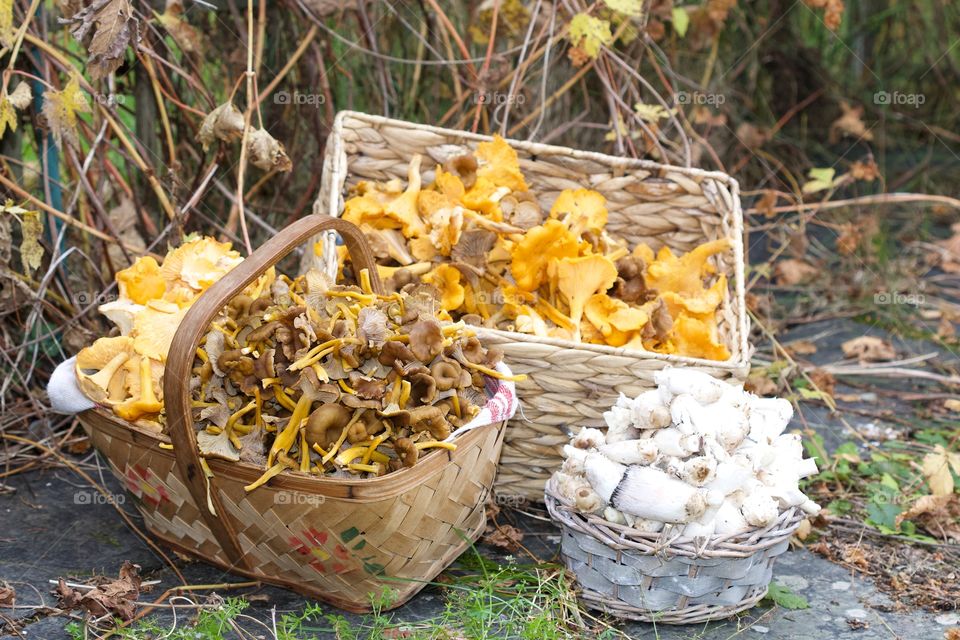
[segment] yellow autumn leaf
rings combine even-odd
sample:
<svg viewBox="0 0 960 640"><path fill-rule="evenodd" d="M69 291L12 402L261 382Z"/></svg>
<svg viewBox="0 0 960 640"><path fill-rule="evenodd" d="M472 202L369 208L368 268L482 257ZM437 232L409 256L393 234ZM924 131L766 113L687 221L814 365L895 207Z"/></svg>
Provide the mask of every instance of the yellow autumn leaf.
<svg viewBox="0 0 960 640"><path fill-rule="evenodd" d="M934 496L944 496L952 494L954 490L954 482L951 469L960 475L960 453L946 451L941 445L937 445L934 451L926 455L922 462L922 472Z"/></svg>
<svg viewBox="0 0 960 640"><path fill-rule="evenodd" d="M643 121L655 124L661 120L669 117L677 109L669 110L660 105L652 105L639 102L634 105L635 112Z"/></svg>
<svg viewBox="0 0 960 640"><path fill-rule="evenodd" d="M58 147L62 147L63 139L76 146L78 142L77 126L78 122L78 114L89 112L90 108L85 96L79 86L78 77L73 77L61 91L47 91L44 95L44 100L42 111Z"/></svg>
<svg viewBox="0 0 960 640"><path fill-rule="evenodd" d="M13 27L13 0L0 0L0 42L4 47L8 47L12 46L14 39L15 31Z"/></svg>
<svg viewBox="0 0 960 640"><path fill-rule="evenodd" d="M609 45L614 41L609 21L593 17L583 13L579 13L570 21L568 39L590 57L595 59L598 55L601 47Z"/></svg>
<svg viewBox="0 0 960 640"><path fill-rule="evenodd" d="M43 225L38 211L28 211L23 216L21 220L22 241L20 249L24 272L28 275L42 265L43 249L39 241L43 229Z"/></svg>
<svg viewBox="0 0 960 640"><path fill-rule="evenodd" d="M610 9L626 15L637 17L641 16L643 12L643 0L604 0L604 2Z"/></svg>
<svg viewBox="0 0 960 640"><path fill-rule="evenodd" d="M14 108L8 97L5 95L0 98L0 138L2 138L9 126L10 131L15 131L17 127L17 116Z"/></svg>
<svg viewBox="0 0 960 640"><path fill-rule="evenodd" d="M837 183L835 176L836 172L834 168L811 168L808 173L810 180L803 185L802 189L803 193L814 193L834 187Z"/></svg>

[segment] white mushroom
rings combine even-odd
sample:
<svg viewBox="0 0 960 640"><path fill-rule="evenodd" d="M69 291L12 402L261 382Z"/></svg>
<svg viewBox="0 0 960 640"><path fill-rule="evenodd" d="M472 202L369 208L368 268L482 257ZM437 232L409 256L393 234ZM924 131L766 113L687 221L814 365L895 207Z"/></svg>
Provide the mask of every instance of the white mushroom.
<svg viewBox="0 0 960 640"><path fill-rule="evenodd" d="M697 370L674 367L669 367L654 373L654 379L665 403L669 402L673 396L684 394L691 394L702 406L719 400L723 393L725 383Z"/></svg>
<svg viewBox="0 0 960 640"><path fill-rule="evenodd" d="M707 507L704 494L688 484L674 478L655 468L633 465L628 467L612 461L599 454L588 454L585 464L586 478L601 497L623 513L663 522L685 523L699 517Z"/></svg>
<svg viewBox="0 0 960 640"><path fill-rule="evenodd" d="M756 442L770 443L786 429L793 414L793 408L789 401L779 398L761 398L751 395L748 401L749 437Z"/></svg>
<svg viewBox="0 0 960 640"><path fill-rule="evenodd" d="M611 460L624 464L650 465L655 461L659 453L658 445L651 439L647 439L629 440L605 444L599 447L599 452Z"/></svg>
<svg viewBox="0 0 960 640"><path fill-rule="evenodd" d="M671 415L669 407L663 402L658 390L651 390L638 395L629 405L631 410L633 425L639 429L657 429L666 427L671 424Z"/></svg>
<svg viewBox="0 0 960 640"><path fill-rule="evenodd" d="M749 490L743 499L741 510L744 518L750 526L765 527L773 523L778 516L780 511L778 503L766 488L759 485Z"/></svg>
<svg viewBox="0 0 960 640"><path fill-rule="evenodd" d="M682 433L676 428L671 427L655 431L651 437L658 447L661 454L667 456L685 457L698 451L701 445L701 440L700 436L694 434L686 435Z"/></svg>
<svg viewBox="0 0 960 640"><path fill-rule="evenodd" d="M604 433L598 429L586 427L582 427L578 434L571 440L571 444L576 448L588 450L597 448L606 442Z"/></svg>

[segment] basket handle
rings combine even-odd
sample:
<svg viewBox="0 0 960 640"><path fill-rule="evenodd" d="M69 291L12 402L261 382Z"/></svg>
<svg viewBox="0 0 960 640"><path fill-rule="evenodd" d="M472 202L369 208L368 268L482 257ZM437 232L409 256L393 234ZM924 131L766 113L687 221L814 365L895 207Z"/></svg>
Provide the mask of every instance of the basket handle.
<svg viewBox="0 0 960 640"><path fill-rule="evenodd" d="M210 478L209 498L217 515L205 508L208 496L206 479L201 467L190 403L189 381L197 347L212 321L225 305L269 268L314 234L328 229L337 231L343 238L356 268L369 270L372 289L379 294L383 291L374 256L360 229L347 221L322 215L310 215L296 221L278 233L202 294L187 311L172 340L165 367L163 389L168 432L174 448L178 468L202 516L228 558L234 565L249 571L255 570L240 548L232 520L226 512L215 486L216 478Z"/></svg>

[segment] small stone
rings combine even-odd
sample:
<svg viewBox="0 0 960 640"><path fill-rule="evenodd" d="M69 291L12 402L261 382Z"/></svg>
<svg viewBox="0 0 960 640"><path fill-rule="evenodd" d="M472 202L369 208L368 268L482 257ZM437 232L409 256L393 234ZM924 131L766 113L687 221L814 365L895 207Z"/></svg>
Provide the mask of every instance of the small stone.
<svg viewBox="0 0 960 640"><path fill-rule="evenodd" d="M868 613L863 609L849 609L844 612L848 618L858 618L863 619L868 617Z"/></svg>
<svg viewBox="0 0 960 640"><path fill-rule="evenodd" d="M851 586L851 582L841 581L831 583L831 589L839 591L845 591L849 590Z"/></svg>
<svg viewBox="0 0 960 640"><path fill-rule="evenodd" d="M804 590L810 585L807 579L798 575L781 575L776 577L776 583L795 592Z"/></svg>
<svg viewBox="0 0 960 640"><path fill-rule="evenodd" d="M769 628L765 626L759 625L754 625L750 628L754 631L761 634L765 634L769 632Z"/></svg>
<svg viewBox="0 0 960 640"><path fill-rule="evenodd" d="M946 626L951 626L960 624L960 614L956 613L948 613L936 617L935 620L938 624Z"/></svg>

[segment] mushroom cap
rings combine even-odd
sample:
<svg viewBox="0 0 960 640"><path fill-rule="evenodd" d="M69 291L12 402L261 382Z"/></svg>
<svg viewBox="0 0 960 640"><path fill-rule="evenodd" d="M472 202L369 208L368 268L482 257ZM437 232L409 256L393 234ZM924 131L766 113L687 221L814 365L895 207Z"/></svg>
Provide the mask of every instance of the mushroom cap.
<svg viewBox="0 0 960 640"><path fill-rule="evenodd" d="M101 337L89 346L84 348L77 354L76 367L78 371L99 371L119 353L129 355L133 353L133 341L130 337L118 336L116 337Z"/></svg>
<svg viewBox="0 0 960 640"><path fill-rule="evenodd" d="M166 303L162 301L154 300L149 302L145 309L136 316L131 334L134 340L134 350L138 353L154 360L165 361L173 338L180 323L187 310L171 303Z"/></svg>
<svg viewBox="0 0 960 640"><path fill-rule="evenodd" d="M447 263L440 263L432 270L423 276L423 281L436 287L440 292L440 302L441 308L447 311L454 311L463 305L465 298L465 288L461 283L462 275L460 270L454 266Z"/></svg>
<svg viewBox="0 0 960 640"><path fill-rule="evenodd" d="M198 448L202 456L209 458L213 457L235 462L240 460L240 453L234 447L229 438L229 435L225 429L216 435L211 434L204 430L199 430L196 437Z"/></svg>
<svg viewBox="0 0 960 640"><path fill-rule="evenodd" d="M580 188L581 189L566 189L561 192L551 208L550 213L550 218L564 220L573 233L578 236L586 232L598 234L603 231L607 223L608 214L606 206L606 199L598 192L593 190Z"/></svg>
<svg viewBox="0 0 960 640"><path fill-rule="evenodd" d="M548 265L554 260L565 258L575 258L579 252L579 240L564 224L557 220L546 220L544 224L531 228L511 250L511 272L518 287L526 291L535 291L546 280L548 273Z"/></svg>
<svg viewBox="0 0 960 640"><path fill-rule="evenodd" d="M117 298L119 299L98 306L98 311L117 326L120 331L121 335L126 336L132 332L135 318L145 307L124 298Z"/></svg>
<svg viewBox="0 0 960 640"><path fill-rule="evenodd" d="M645 278L647 286L662 293L668 291L688 296L701 294L703 287L703 278L716 271L707 260L710 256L726 250L731 247L729 239L724 239L704 243L679 257L675 256L669 247L665 246L660 249L655 258L646 260L647 268Z"/></svg>
<svg viewBox="0 0 960 640"><path fill-rule="evenodd" d="M343 405L331 403L322 405L311 413L306 424L305 435L309 445L317 444L321 447L326 449L330 444L335 443L341 431L349 422L353 412Z"/></svg>
<svg viewBox="0 0 960 640"><path fill-rule="evenodd" d="M475 155L479 165L476 173L478 181L485 178L498 187L505 187L512 191L527 191L528 187L520 169L517 153L501 136L496 135L492 141L481 142L477 146Z"/></svg>
<svg viewBox="0 0 960 640"><path fill-rule="evenodd" d="M441 325L436 319L426 318L418 321L411 328L409 334L409 347L414 356L421 362L429 362L443 351L443 335Z"/></svg>
<svg viewBox="0 0 960 640"><path fill-rule="evenodd" d="M154 258L150 256L141 256L130 267L116 273L116 278L121 298L127 299L138 304L145 304L150 300L162 298L166 291L166 284L160 272L160 267Z"/></svg>

